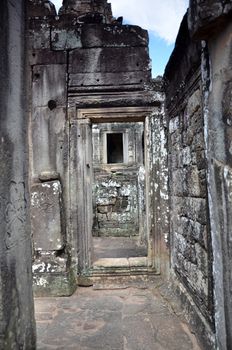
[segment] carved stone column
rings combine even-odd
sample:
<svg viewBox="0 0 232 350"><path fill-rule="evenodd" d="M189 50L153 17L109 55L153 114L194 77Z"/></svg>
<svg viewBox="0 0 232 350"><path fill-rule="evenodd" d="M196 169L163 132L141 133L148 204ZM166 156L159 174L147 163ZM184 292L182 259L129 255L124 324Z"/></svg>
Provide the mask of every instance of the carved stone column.
<svg viewBox="0 0 232 350"><path fill-rule="evenodd" d="M24 0L2 0L0 4L0 54L1 58L0 71L1 84L0 91L0 162L1 166L0 179L0 349L22 349L31 350L36 348L35 341L35 328L32 289L31 263L31 248L28 206L29 202L27 180L28 169L27 156L28 151L26 145L27 116L25 109L24 52Z"/></svg>

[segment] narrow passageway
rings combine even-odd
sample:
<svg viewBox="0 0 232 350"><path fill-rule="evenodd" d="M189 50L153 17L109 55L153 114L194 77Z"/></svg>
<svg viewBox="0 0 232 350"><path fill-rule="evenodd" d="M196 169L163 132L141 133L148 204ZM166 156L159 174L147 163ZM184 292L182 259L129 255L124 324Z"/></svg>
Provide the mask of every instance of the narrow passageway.
<svg viewBox="0 0 232 350"><path fill-rule="evenodd" d="M141 257L147 257L147 248L146 244L140 244L137 237L95 237L93 238L94 254L94 261L98 259L107 258L120 258Z"/></svg>
<svg viewBox="0 0 232 350"><path fill-rule="evenodd" d="M171 306L162 297L157 289L141 284L141 288L110 289L101 289L95 290L94 287L84 288L79 288L73 296L60 298L37 298L35 302L37 326L37 332L38 350L56 349L57 350L107 350L200 350L195 337L191 332L186 323L180 317L176 315Z"/></svg>

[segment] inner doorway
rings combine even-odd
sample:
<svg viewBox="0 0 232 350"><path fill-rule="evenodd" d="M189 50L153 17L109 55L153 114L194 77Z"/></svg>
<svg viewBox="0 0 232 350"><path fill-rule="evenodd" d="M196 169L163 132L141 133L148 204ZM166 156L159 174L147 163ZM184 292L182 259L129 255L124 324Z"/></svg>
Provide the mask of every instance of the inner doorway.
<svg viewBox="0 0 232 350"><path fill-rule="evenodd" d="M145 175L144 152L144 122L113 122L109 123L92 123L93 164L93 264L102 259L124 259L146 257L148 247L146 225L145 192Z"/></svg>

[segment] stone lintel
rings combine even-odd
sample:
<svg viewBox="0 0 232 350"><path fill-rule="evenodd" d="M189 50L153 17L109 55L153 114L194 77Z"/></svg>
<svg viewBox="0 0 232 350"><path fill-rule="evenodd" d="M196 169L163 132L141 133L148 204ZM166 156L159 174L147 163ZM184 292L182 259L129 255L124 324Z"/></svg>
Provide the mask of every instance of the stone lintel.
<svg viewBox="0 0 232 350"><path fill-rule="evenodd" d="M217 0L213 1L209 0L204 0L200 2L196 0L190 0L190 3L188 19L188 23L191 35L195 39L201 40L205 40L217 33L224 27L225 23L228 23L232 18L232 4L230 0L224 1Z"/></svg>

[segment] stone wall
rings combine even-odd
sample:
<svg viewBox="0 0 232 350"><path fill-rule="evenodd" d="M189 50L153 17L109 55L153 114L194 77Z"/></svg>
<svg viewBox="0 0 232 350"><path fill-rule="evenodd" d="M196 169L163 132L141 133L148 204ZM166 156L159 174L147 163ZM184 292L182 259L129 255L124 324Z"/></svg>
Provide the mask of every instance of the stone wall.
<svg viewBox="0 0 232 350"><path fill-rule="evenodd" d="M7 1L3 0L0 4L0 54L1 58L0 71L1 84L0 89L0 162L1 166L0 181L0 297L0 349L8 350L13 349L35 349L35 327L32 288L32 281L31 266L32 262L31 251L30 228L28 210L29 201L28 190L28 150L26 145L27 135L27 116L25 100L26 93L24 40L25 36L24 27L24 1L18 0Z"/></svg>
<svg viewBox="0 0 232 350"><path fill-rule="evenodd" d="M193 300L199 313L213 329L213 319L212 270L211 263L212 255L211 236L209 228L208 203L207 193L206 174L207 167L205 153L204 124L201 71L201 46L196 42L191 41L187 23L187 16L185 16L182 23L174 51L166 68L165 79L167 95L166 106L168 121L169 182L170 198L170 223L171 257L172 267L179 281L183 284ZM178 67L177 62L182 62Z"/></svg>
<svg viewBox="0 0 232 350"><path fill-rule="evenodd" d="M130 171L122 171L113 175L104 175L95 179L94 188L95 206L94 235L97 236L137 236L139 233L138 200L137 196L138 194L138 169L134 169L134 172Z"/></svg>
<svg viewBox="0 0 232 350"><path fill-rule="evenodd" d="M216 339L218 348L223 349L232 349L232 280L231 259L232 255L231 242L231 125L231 91L232 69L231 57L232 51L232 41L231 37L232 27L231 23L232 11L232 6L231 1L213 1L213 7L210 1L204 1L200 4L192 4L193 9L190 13L189 20L189 27L192 36L199 40L204 40L202 44L202 67L203 89L204 118L205 128L206 151L208 163L208 186L209 208L210 224L212 239L213 254L212 267L214 282L215 310L215 317Z"/></svg>
<svg viewBox="0 0 232 350"><path fill-rule="evenodd" d="M181 26L174 51L167 66L165 74L167 98L166 104L169 123L169 156L170 178L171 208L171 223L170 230L172 243L171 250L175 284L181 297L190 320L197 330L206 348L231 349L232 340L231 327L232 321L231 288L232 284L231 275L231 226L230 222L231 210L230 192L231 184L231 125L230 121L231 109L231 54L232 50L231 33L231 20L232 10L230 1L199 1L191 0L188 12Z"/></svg>
<svg viewBox="0 0 232 350"><path fill-rule="evenodd" d="M58 17L53 5L46 1L28 0L29 32L28 31L29 49L31 98L30 111L30 171L32 202L32 224L34 243L34 275L35 289L39 295L46 293L60 295L72 293L77 272L88 274L92 263L92 214L93 210L92 195L93 171L92 146L92 124L119 121L123 116L124 121L143 122L153 107L157 108L161 105L159 93L153 91L151 84L150 60L148 50L148 36L146 31L137 26L123 25L121 19L116 20L112 16L110 5L105 1L92 2L86 1L65 1ZM58 193L52 190L55 183L59 189ZM45 222L43 228L38 226L41 221ZM136 183L138 177L134 175L133 183ZM49 225L52 219L55 226Z"/></svg>
<svg viewBox="0 0 232 350"><path fill-rule="evenodd" d="M202 88L198 85L195 91L189 94L186 106L179 110L171 111L178 115L170 119L169 125L170 179L170 189L172 196L172 200L171 204L173 217L177 218L171 222L171 229L174 235L172 244L174 251L172 255L175 268L178 273L185 282L189 288L191 288L202 309L203 305L208 309L209 283L209 272L208 268L210 248L208 245L208 223L206 189L206 173L205 150L203 130L202 105L200 89Z"/></svg>

